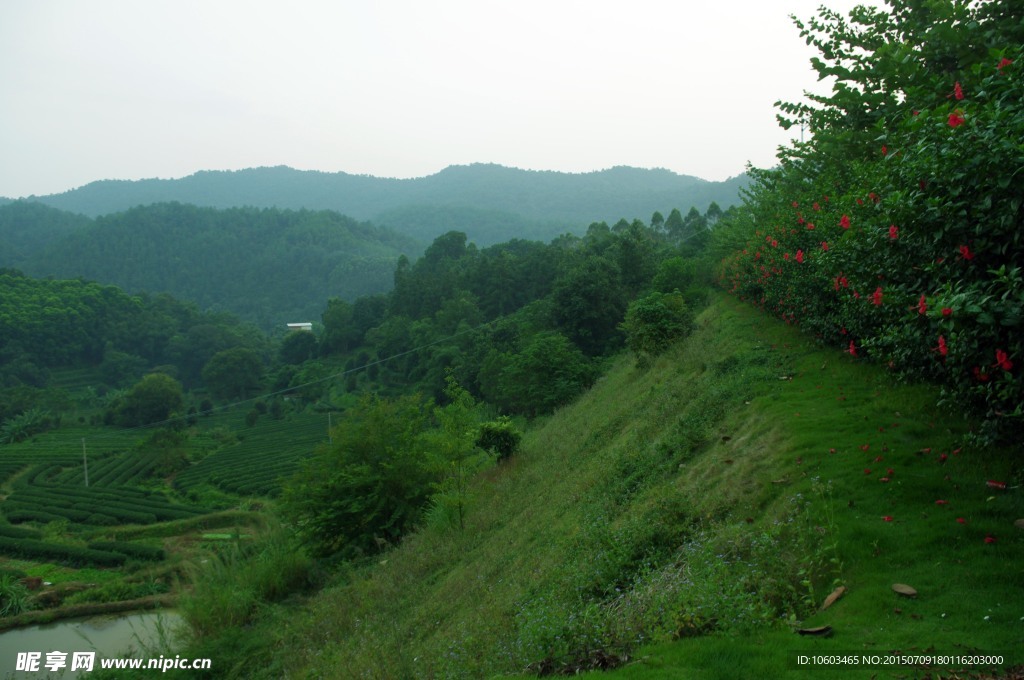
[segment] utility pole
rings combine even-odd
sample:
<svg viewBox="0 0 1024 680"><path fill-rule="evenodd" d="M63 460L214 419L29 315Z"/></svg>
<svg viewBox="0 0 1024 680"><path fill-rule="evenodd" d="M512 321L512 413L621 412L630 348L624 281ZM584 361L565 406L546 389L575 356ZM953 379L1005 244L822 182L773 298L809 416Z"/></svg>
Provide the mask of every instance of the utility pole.
<svg viewBox="0 0 1024 680"><path fill-rule="evenodd" d="M86 445L85 438L82 438L83 461L85 486L88 487L89 485L88 468L87 460Z"/></svg>

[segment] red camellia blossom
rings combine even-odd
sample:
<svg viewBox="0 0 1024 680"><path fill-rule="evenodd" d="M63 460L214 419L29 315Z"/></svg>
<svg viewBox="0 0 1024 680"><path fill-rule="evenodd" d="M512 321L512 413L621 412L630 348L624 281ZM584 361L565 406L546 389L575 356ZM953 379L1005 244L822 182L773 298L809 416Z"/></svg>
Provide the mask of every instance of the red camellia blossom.
<svg viewBox="0 0 1024 680"><path fill-rule="evenodd" d="M963 100L964 96L962 88L959 82L955 82L954 91L954 96L956 100Z"/></svg>
<svg viewBox="0 0 1024 680"><path fill-rule="evenodd" d="M984 372L976 365L972 370L974 377L980 382L987 382L989 379L989 374Z"/></svg>
<svg viewBox="0 0 1024 680"><path fill-rule="evenodd" d="M966 122L966 119L958 113L954 112L949 114L948 121L948 125L951 127L956 128Z"/></svg>
<svg viewBox="0 0 1024 680"><path fill-rule="evenodd" d="M803 263L804 259L804 254L802 250L798 250L795 257L797 263Z"/></svg>
<svg viewBox="0 0 1024 680"><path fill-rule="evenodd" d="M812 205L812 209L816 211L820 211L820 207L819 203L815 202Z"/></svg>
<svg viewBox="0 0 1024 680"><path fill-rule="evenodd" d="M845 229L850 229L850 220L848 216L843 214L840 220L840 226Z"/></svg>
<svg viewBox="0 0 1024 680"><path fill-rule="evenodd" d="M874 305L879 306L882 304L883 296L883 292L881 287L877 287L872 296L872 301Z"/></svg>
<svg viewBox="0 0 1024 680"><path fill-rule="evenodd" d="M821 246L823 251L828 251L829 249L828 243L823 241L822 243L821 241Z"/></svg>
<svg viewBox="0 0 1024 680"><path fill-rule="evenodd" d="M927 307L925 295L921 294L918 304L917 308L920 315L925 315L927 311Z"/></svg>
<svg viewBox="0 0 1024 680"><path fill-rule="evenodd" d="M957 519L956 517L956 522L960 523L961 524L966 524L966 519L962 517L958 517Z"/></svg>
<svg viewBox="0 0 1024 680"><path fill-rule="evenodd" d="M952 315L953 311L950 307L945 307L942 309L942 313L943 317L949 317Z"/></svg>
<svg viewBox="0 0 1024 680"><path fill-rule="evenodd" d="M965 260L969 260L973 259L975 255L970 251L969 246L965 245L961 245L958 249L962 258Z"/></svg>
<svg viewBox="0 0 1024 680"><path fill-rule="evenodd" d="M1001 72L1003 68L1012 64L1014 62L1010 59L1003 57L996 68Z"/></svg>
<svg viewBox="0 0 1024 680"><path fill-rule="evenodd" d="M996 542L997 541L996 537L990 534L987 534L984 539L984 543L988 544L992 544Z"/></svg>
<svg viewBox="0 0 1024 680"><path fill-rule="evenodd" d="M947 505L948 503L948 501L947 500L943 500L939 499L941 500L936 500L935 503L937 505Z"/></svg>
<svg viewBox="0 0 1024 680"><path fill-rule="evenodd" d="M883 156L887 155L887 149L886 145L882 145L881 150L881 152Z"/></svg>
<svg viewBox="0 0 1024 680"><path fill-rule="evenodd" d="M898 228L894 225L889 226L889 238L895 241L898 237Z"/></svg>
<svg viewBox="0 0 1024 680"><path fill-rule="evenodd" d="M944 356L948 356L948 349L945 338L940 335L938 339L938 345L935 349L940 355Z"/></svg>
<svg viewBox="0 0 1024 680"><path fill-rule="evenodd" d="M888 516L882 516L882 520L886 522L892 522L894 517L886 515Z"/></svg>
<svg viewBox="0 0 1024 680"><path fill-rule="evenodd" d="M995 353L996 355L996 362L992 367L998 367L1006 371L1010 371L1013 367L1013 363L1009 358L1006 352L998 348Z"/></svg>
<svg viewBox="0 0 1024 680"><path fill-rule="evenodd" d="M856 347L855 346L854 341L851 340L849 344L848 353L852 356L856 357L857 355Z"/></svg>

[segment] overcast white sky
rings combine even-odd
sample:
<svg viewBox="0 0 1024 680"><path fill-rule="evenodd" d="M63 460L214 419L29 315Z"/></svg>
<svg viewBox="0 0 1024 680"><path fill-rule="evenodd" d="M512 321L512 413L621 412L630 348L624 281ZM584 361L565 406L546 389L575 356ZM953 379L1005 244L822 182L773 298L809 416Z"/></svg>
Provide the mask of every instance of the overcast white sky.
<svg viewBox="0 0 1024 680"><path fill-rule="evenodd" d="M812 54L787 16L811 17L820 3L846 13L855 0L262 0L1 0L0 5L0 197L61 192L95 180L185 176L199 170L277 165L393 177L424 177L453 164L488 162L529 169L585 172L620 165L664 168L717 181L741 173L748 161L760 167L773 165L776 147L794 135L777 128L773 101L799 99L804 89L822 89L808 63Z"/></svg>

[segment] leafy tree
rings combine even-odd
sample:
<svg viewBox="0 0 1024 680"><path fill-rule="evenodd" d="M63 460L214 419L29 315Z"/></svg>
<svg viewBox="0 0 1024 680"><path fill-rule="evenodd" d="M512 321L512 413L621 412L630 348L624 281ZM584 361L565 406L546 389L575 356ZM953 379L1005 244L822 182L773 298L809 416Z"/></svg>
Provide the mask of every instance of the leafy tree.
<svg viewBox="0 0 1024 680"><path fill-rule="evenodd" d="M572 400L593 382L594 370L586 356L563 335L548 331L533 336L521 351L515 354L492 352L486 359L480 373L481 390L487 399L506 412L534 416L548 413Z"/></svg>
<svg viewBox="0 0 1024 680"><path fill-rule="evenodd" d="M148 367L148 363L144 358L109 348L104 354L104 360L100 367L102 378L107 385L114 387L124 387L136 380L143 374Z"/></svg>
<svg viewBox="0 0 1024 680"><path fill-rule="evenodd" d="M619 268L615 263L601 257L592 257L585 260L556 283L552 294L554 305L554 322L577 346L590 356L596 356L618 345L622 338L617 329L626 309L627 301Z"/></svg>
<svg viewBox="0 0 1024 680"><path fill-rule="evenodd" d="M340 554L350 556L374 553L395 542L415 525L428 502L435 478L433 471L434 462L424 455L423 436L431 426L431 404L415 395L389 400L367 394L357 406L346 411L332 432L332 444L314 455L286 487L283 496L283 510L314 553L320 555Z"/></svg>
<svg viewBox="0 0 1024 680"><path fill-rule="evenodd" d="M326 356L347 351L356 345L362 336L357 337L354 331L353 317L354 311L353 305L338 298L332 298L327 301L327 306L321 317L324 326L324 330L319 343L321 353ZM301 363L297 361L288 361L284 363Z"/></svg>
<svg viewBox="0 0 1024 680"><path fill-rule="evenodd" d="M216 353L202 369L202 376L205 384L214 394L222 398L245 398L248 391L260 387L264 365L258 354L249 348L233 348Z"/></svg>
<svg viewBox="0 0 1024 680"><path fill-rule="evenodd" d="M656 231L661 231L664 227L665 223L665 219L660 211L655 211L652 216L650 222L650 227Z"/></svg>
<svg viewBox="0 0 1024 680"><path fill-rule="evenodd" d="M654 292L632 302L629 306L622 327L626 335L626 345L636 355L638 365L647 365L651 358L662 353L675 342L689 334L693 325L693 317L686 305L681 293L677 291L669 294Z"/></svg>
<svg viewBox="0 0 1024 680"><path fill-rule="evenodd" d="M510 418L506 416L500 416L496 420L482 423L478 430L476 446L484 450L489 451L496 455L499 461L506 460L518 451L522 438L522 433L515 426Z"/></svg>
<svg viewBox="0 0 1024 680"><path fill-rule="evenodd" d="M673 240L680 241L684 239L685 235L685 224L681 213L677 208L673 208L670 213L664 224L666 231Z"/></svg>
<svg viewBox="0 0 1024 680"><path fill-rule="evenodd" d="M445 395L449 402L444 406L434 408L434 417L439 426L428 434L426 440L432 447L439 469L439 480L435 485L435 491L431 498L434 508L451 524L457 524L460 531L465 529L465 517L471 500L469 496L469 482L473 475L492 462L487 451L477 446L479 416L477 406L471 395L459 386L449 373Z"/></svg>
<svg viewBox="0 0 1024 680"><path fill-rule="evenodd" d="M299 364L318 355L318 345L316 337L312 332L304 331L292 331L282 340L278 355L281 362L285 364Z"/></svg>
<svg viewBox="0 0 1024 680"><path fill-rule="evenodd" d="M122 398L115 401L112 409L114 422L125 427L132 427L162 422L183 410L184 398L181 384L166 374L160 373L153 373L145 376L131 388Z"/></svg>

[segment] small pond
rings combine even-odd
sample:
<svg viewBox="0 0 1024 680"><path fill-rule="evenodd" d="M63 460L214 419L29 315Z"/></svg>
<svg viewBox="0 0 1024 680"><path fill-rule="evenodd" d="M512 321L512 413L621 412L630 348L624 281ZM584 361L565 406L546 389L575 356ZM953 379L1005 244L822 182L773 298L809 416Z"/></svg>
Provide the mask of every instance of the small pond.
<svg viewBox="0 0 1024 680"><path fill-rule="evenodd" d="M96 652L95 669L99 669L99 657L113 658L120 657L146 658L150 656L145 650L170 637L182 619L175 611L164 611L72 619L0 632L0 678L21 680L25 679L40 680L47 677L74 678L91 676L88 672L70 672L72 653L77 652ZM47 653L56 651L67 653L67 667L62 675L55 673L48 674L44 667ZM41 652L40 670L35 672L16 671L19 652Z"/></svg>

